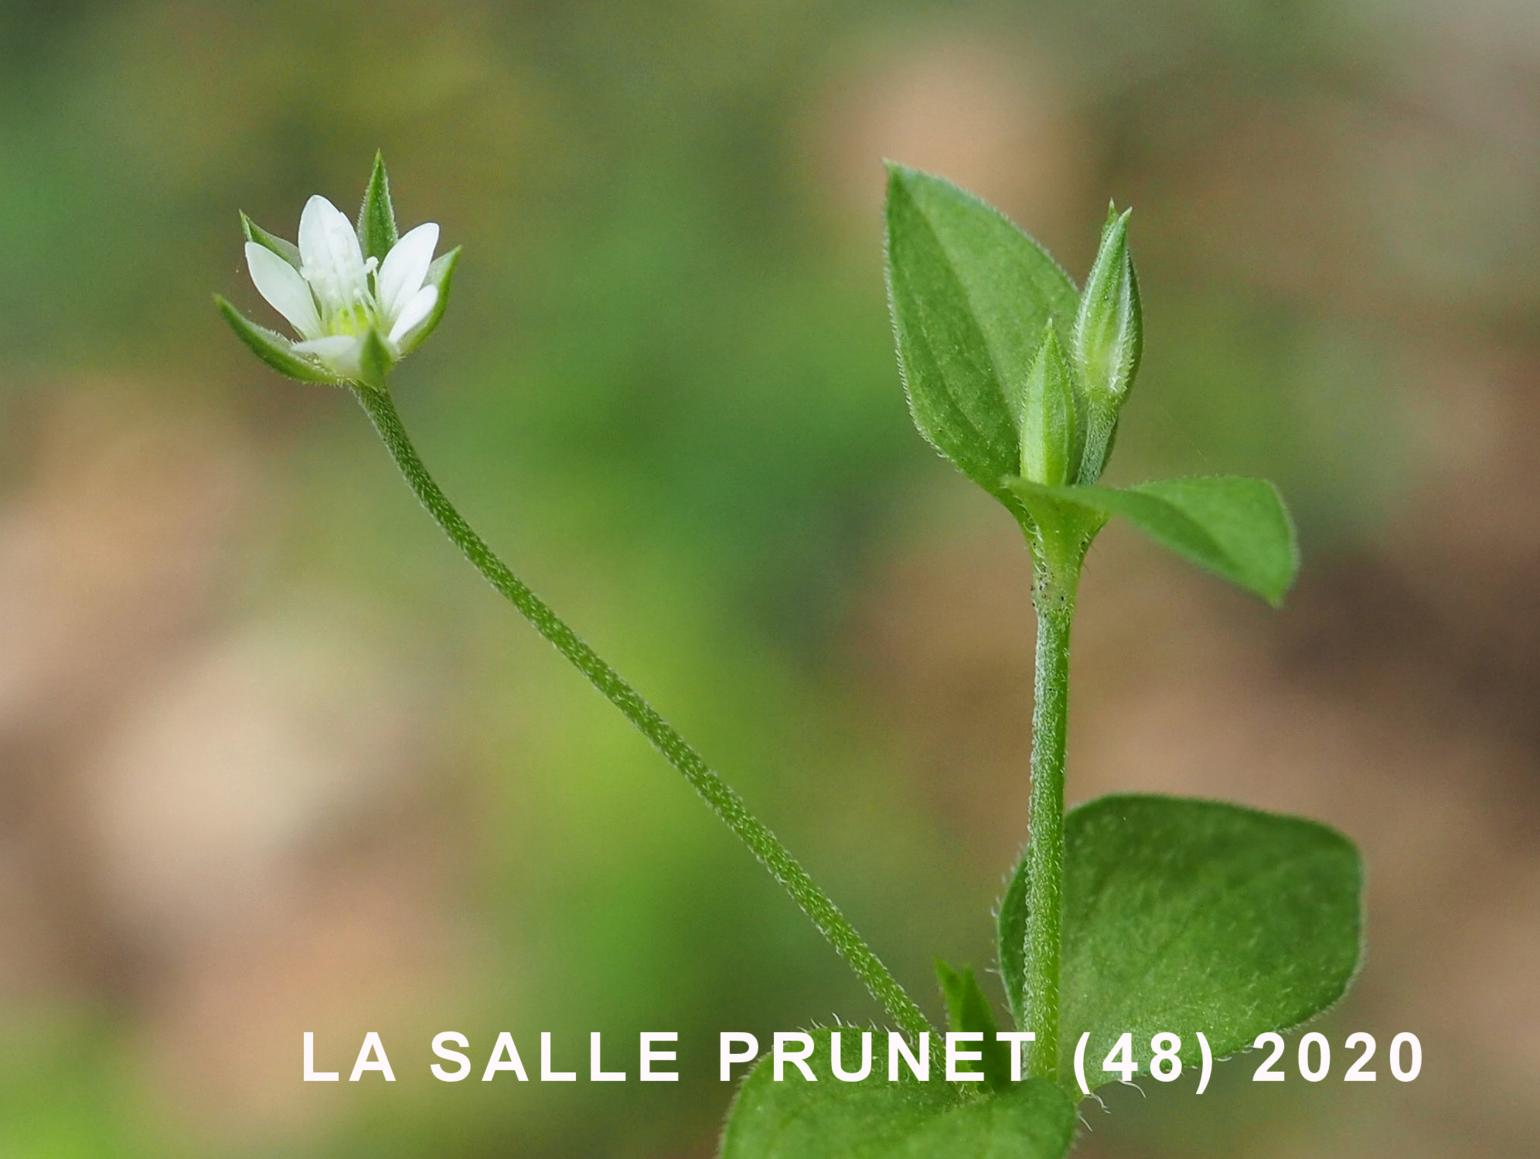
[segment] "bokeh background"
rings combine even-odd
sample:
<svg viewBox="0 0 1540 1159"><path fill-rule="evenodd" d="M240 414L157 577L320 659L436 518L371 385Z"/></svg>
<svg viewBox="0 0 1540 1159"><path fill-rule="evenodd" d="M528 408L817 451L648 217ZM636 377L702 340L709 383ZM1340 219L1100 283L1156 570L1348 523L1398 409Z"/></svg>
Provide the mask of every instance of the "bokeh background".
<svg viewBox="0 0 1540 1159"><path fill-rule="evenodd" d="M906 982L929 997L932 956L990 965L991 904L1024 837L1031 636L1027 558L1007 517L925 448L908 423L894 366L881 277L881 157L941 171L998 203L1083 273L1109 196L1134 205L1148 348L1112 477L1234 470L1276 478L1297 511L1307 566L1279 615L1114 528L1095 549L1077 630L1070 797L1128 788L1219 796L1330 820L1368 854L1370 956L1357 988L1323 1028L1421 1035L1426 1069L1415 1085L1253 1087L1238 1070L1200 1101L1179 1088L1116 1093L1090 1121L1086 1159L1533 1154L1540 999L1540 511L1534 478L1540 410L1540 9L1528 2L875 3L9 3L0 8L0 1154L7 1156L708 1156L729 1096L708 1067L714 1034L876 1015L842 966L670 770L488 590L418 511L346 394L276 379L235 344L209 305L215 289L262 314L242 267L236 208L289 236L309 192L355 205L376 146L386 150L403 221L438 220L465 252L449 316L395 388L424 454L474 523L701 747L826 882ZM424 1076L427 1035L462 1028L481 1058L494 1033L683 1031L689 1080L676 1086L436 1085ZM393 1047L397 1086L302 1086L301 1030L336 1064L373 1028Z"/></svg>

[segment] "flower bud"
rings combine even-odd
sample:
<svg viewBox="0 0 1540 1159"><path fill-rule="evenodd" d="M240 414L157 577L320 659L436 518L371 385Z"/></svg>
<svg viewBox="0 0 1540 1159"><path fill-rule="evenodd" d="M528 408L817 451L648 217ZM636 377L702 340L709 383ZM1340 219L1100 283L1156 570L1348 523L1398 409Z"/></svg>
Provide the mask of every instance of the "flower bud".
<svg viewBox="0 0 1540 1159"><path fill-rule="evenodd" d="M1050 321L1020 391L1017 410L1021 476L1029 481L1054 486L1073 481L1079 462L1082 434L1077 415L1072 370Z"/></svg>
<svg viewBox="0 0 1540 1159"><path fill-rule="evenodd" d="M1113 417L1124 401L1137 371L1142 349L1142 323L1137 278L1127 245L1128 210L1119 215L1111 207L1094 264L1082 292L1073 337L1073 357L1091 409Z"/></svg>

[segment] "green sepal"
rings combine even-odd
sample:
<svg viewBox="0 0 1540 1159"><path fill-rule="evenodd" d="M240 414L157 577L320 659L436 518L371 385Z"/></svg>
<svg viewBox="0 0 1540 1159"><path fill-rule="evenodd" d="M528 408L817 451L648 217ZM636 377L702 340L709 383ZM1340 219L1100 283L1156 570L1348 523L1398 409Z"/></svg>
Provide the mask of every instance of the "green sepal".
<svg viewBox="0 0 1540 1159"><path fill-rule="evenodd" d="M1113 1080L1100 1066L1119 1034L1131 1031L1135 1057L1148 1061L1151 1036L1161 1031L1180 1035L1183 1065L1201 1064L1200 1030L1217 1060L1249 1047L1259 1033L1292 1029L1333 1005L1347 991L1362 959L1362 865L1357 849L1344 835L1318 822L1219 802L1152 795L1115 795L1088 802L1066 814L1059 1073L1073 1075L1073 1055L1083 1032L1090 1035L1085 1054L1085 1074L1092 1088ZM1027 860L1023 856L1007 888L998 916L1000 966L1014 1010L1019 1012L1027 911Z"/></svg>
<svg viewBox="0 0 1540 1159"><path fill-rule="evenodd" d="M282 336L248 320L224 298L216 293L214 300L217 308L242 342L267 365L281 374L301 382L331 385L342 385L344 380L323 370L319 365L294 351L289 341Z"/></svg>
<svg viewBox="0 0 1540 1159"><path fill-rule="evenodd" d="M1017 478L1007 483L1031 510L1079 510L1102 519L1114 515L1124 517L1155 540L1191 562L1279 606L1298 572L1299 556L1294 526L1277 488L1265 480L1226 476L1208 476L1159 481L1124 489L1089 486L1048 487Z"/></svg>
<svg viewBox="0 0 1540 1159"><path fill-rule="evenodd" d="M1021 383L1017 403L1021 476L1050 486L1072 481L1078 467L1080 451L1081 424L1077 417L1073 373L1052 322L1044 326L1043 338L1029 370Z"/></svg>
<svg viewBox="0 0 1540 1159"><path fill-rule="evenodd" d="M985 1084L992 1090L1003 1090L1011 1085L1010 1045L996 1040L997 1027L993 1012L975 977L971 968L955 969L939 958L935 964L938 981L946 1003L949 1029L954 1032L981 1033L983 1038L978 1047L982 1055L980 1070L985 1076Z"/></svg>
<svg viewBox="0 0 1540 1159"><path fill-rule="evenodd" d="M357 221L357 231L364 258L374 257L381 262L396 243L398 235L387 173L382 154L377 152L370 178L361 205Z"/></svg>
<svg viewBox="0 0 1540 1159"><path fill-rule="evenodd" d="M395 360L385 340L376 328L372 327L365 336L360 350L360 381L366 386L377 388L382 387L389 372L394 364Z"/></svg>
<svg viewBox="0 0 1540 1159"><path fill-rule="evenodd" d="M243 232L246 239L267 249L283 259L297 270L301 269L301 258L298 248L295 244L264 229L241 210L240 215Z"/></svg>
<svg viewBox="0 0 1540 1159"><path fill-rule="evenodd" d="M432 262L425 277L424 285L434 285L438 292L434 307L422 324L401 343L401 352L403 356L417 349L439 324L447 307L451 286L462 247L457 247L441 255Z"/></svg>

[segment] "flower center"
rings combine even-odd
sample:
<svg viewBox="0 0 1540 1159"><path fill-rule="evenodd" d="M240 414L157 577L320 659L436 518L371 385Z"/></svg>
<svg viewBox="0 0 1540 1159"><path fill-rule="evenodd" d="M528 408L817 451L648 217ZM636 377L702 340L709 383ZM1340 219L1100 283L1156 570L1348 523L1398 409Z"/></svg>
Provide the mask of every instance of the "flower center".
<svg viewBox="0 0 1540 1159"><path fill-rule="evenodd" d="M328 335L355 337L366 333L379 318L379 309L373 284L378 264L377 259L370 257L360 265L344 261L322 262L301 268L301 274L310 285L319 308L323 328Z"/></svg>
<svg viewBox="0 0 1540 1159"><path fill-rule="evenodd" d="M358 336L367 332L374 321L375 313L370 302L360 302L328 313L324 323L329 334L336 335Z"/></svg>

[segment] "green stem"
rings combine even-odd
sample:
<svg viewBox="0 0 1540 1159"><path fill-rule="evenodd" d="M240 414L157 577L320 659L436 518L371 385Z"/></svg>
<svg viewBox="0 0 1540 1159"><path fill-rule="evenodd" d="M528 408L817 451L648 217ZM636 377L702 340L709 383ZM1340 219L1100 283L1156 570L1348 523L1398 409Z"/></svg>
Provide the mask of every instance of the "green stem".
<svg viewBox="0 0 1540 1159"><path fill-rule="evenodd" d="M1060 962L1062 943L1062 901L1064 870L1064 794L1070 638L1080 561L1056 569L1040 560L1034 587L1037 623L1029 817L1030 837L1027 853L1027 913L1025 931L1024 1026L1037 1035L1025 1057L1029 1076L1058 1079Z"/></svg>
<svg viewBox="0 0 1540 1159"><path fill-rule="evenodd" d="M1079 476L1075 481L1081 484L1093 484L1097 482L1110 455L1117 430L1117 411L1093 410L1089 415L1084 447L1081 455Z"/></svg>
<svg viewBox="0 0 1540 1159"><path fill-rule="evenodd" d="M776 879L851 968L900 1029L913 1036L932 1029L924 1014L851 924L774 834L748 810L741 798L668 723L540 598L510 571L460 515L429 474L408 437L387 391L359 386L353 390L409 486L446 535L497 591L616 707L686 779L703 800Z"/></svg>

